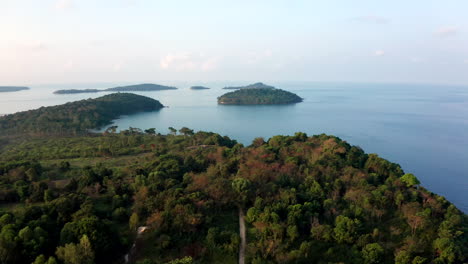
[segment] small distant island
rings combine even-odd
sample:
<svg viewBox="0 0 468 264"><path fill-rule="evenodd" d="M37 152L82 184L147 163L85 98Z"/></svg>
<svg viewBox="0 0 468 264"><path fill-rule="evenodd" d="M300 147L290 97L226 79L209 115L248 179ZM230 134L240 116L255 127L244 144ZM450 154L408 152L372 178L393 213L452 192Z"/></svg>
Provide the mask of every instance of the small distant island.
<svg viewBox="0 0 468 264"><path fill-rule="evenodd" d="M260 83L254 84L238 88L236 91L230 92L218 97L218 104L229 105L260 105L283 104L288 104L299 103L303 101L303 99L297 95L293 93Z"/></svg>
<svg viewBox="0 0 468 264"><path fill-rule="evenodd" d="M88 93L95 93L100 92L103 90L95 89L67 89L63 90L58 90L53 93L56 94L71 94Z"/></svg>
<svg viewBox="0 0 468 264"><path fill-rule="evenodd" d="M176 87L160 85L156 84L140 84L138 85L122 86L118 87L105 89L104 91L120 91L118 92L126 91L124 92L131 91L150 91L169 90L174 90L178 89Z"/></svg>
<svg viewBox="0 0 468 264"><path fill-rule="evenodd" d="M231 90L248 89L255 89L264 88L275 89L275 87L267 85L261 82L256 83L245 86L232 86L224 87L223 89Z"/></svg>
<svg viewBox="0 0 468 264"><path fill-rule="evenodd" d="M0 92L13 92L25 90L29 90L30 89L29 87L15 86L0 86Z"/></svg>
<svg viewBox="0 0 468 264"><path fill-rule="evenodd" d="M189 89L194 90L205 90L210 89L210 88L203 86L193 86Z"/></svg>
<svg viewBox="0 0 468 264"><path fill-rule="evenodd" d="M178 89L176 87L160 85L156 84L152 84L146 83L148 84L142 84L125 86L121 86L112 88L104 89L74 89L58 90L53 93L56 94L72 94L85 93L108 92L119 92L142 91L151 91L170 90L174 90Z"/></svg>

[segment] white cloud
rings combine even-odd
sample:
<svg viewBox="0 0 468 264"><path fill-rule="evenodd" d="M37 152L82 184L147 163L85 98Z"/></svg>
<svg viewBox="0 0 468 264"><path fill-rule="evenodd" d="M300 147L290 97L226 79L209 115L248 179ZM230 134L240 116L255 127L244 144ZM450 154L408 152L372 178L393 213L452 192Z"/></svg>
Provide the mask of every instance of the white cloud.
<svg viewBox="0 0 468 264"><path fill-rule="evenodd" d="M113 65L113 71L117 72L121 71L125 64L125 62L121 61Z"/></svg>
<svg viewBox="0 0 468 264"><path fill-rule="evenodd" d="M434 34L439 37L445 38L443 37L449 37L454 36L458 34L458 29L455 27L444 27L437 29Z"/></svg>
<svg viewBox="0 0 468 264"><path fill-rule="evenodd" d="M26 51L35 52L39 52L47 50L49 48L46 44L41 41L33 41L29 42L20 44L17 45L18 48Z"/></svg>
<svg viewBox="0 0 468 264"><path fill-rule="evenodd" d="M68 70L73 69L74 67L74 61L72 60L70 60L64 64L64 68Z"/></svg>
<svg viewBox="0 0 468 264"><path fill-rule="evenodd" d="M256 64L261 62L265 60L273 57L273 52L269 49L265 49L265 50L257 52L250 52L248 55L247 64Z"/></svg>
<svg viewBox="0 0 468 264"><path fill-rule="evenodd" d="M55 9L62 11L65 10L69 9L73 7L73 3L72 0L58 0L55 5Z"/></svg>
<svg viewBox="0 0 468 264"><path fill-rule="evenodd" d="M210 71L215 70L218 66L219 59L218 57L215 57L211 58L202 63L201 67L202 71Z"/></svg>
<svg viewBox="0 0 468 264"><path fill-rule="evenodd" d="M380 57L385 55L387 53L385 51L381 50L377 50L374 52L374 56Z"/></svg>
<svg viewBox="0 0 468 264"><path fill-rule="evenodd" d="M362 22L366 23L377 24L387 24L391 21L390 20L384 17L373 15L369 15L365 16L362 16L353 18L354 21Z"/></svg>
<svg viewBox="0 0 468 264"><path fill-rule="evenodd" d="M181 53L177 53L175 54L168 54L160 59L160 67L165 70L188 71L211 71L217 69L220 58L218 57L208 57L203 54Z"/></svg>

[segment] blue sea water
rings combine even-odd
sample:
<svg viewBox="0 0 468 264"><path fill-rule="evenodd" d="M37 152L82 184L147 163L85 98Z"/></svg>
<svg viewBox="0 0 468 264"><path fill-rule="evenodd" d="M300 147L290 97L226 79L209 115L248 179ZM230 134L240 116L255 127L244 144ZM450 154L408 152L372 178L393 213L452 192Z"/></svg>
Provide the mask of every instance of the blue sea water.
<svg viewBox="0 0 468 264"><path fill-rule="evenodd" d="M268 83L283 89L291 91L304 98L304 102L293 105L255 106L241 106L217 105L216 98L228 91L220 89L227 85L240 85L249 83L163 83L178 86L180 90L174 90L137 93L154 98L169 107L156 112L144 113L122 117L114 122L121 128L136 127L144 129L153 127L162 133L166 133L169 126L179 128L184 126L197 130L211 131L226 135L248 146L255 137L269 138L274 135L291 135L298 131L305 132L310 135L324 133L336 135L353 145L358 145L369 153L376 153L389 160L400 164L406 172L414 173L426 188L447 198L465 212L468 212L468 87L443 85L403 84L316 83L296 82ZM33 90L0 94L0 114L4 114L98 96L105 94L53 95L53 90L65 88L107 88L122 84L99 84L31 87ZM189 90L190 85L204 85L213 88L209 90Z"/></svg>

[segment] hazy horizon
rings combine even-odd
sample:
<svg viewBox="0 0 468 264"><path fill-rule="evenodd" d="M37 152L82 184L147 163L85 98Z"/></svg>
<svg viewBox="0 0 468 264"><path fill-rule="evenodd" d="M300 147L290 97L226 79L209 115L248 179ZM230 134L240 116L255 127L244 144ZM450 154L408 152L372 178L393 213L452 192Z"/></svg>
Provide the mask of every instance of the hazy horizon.
<svg viewBox="0 0 468 264"><path fill-rule="evenodd" d="M468 2L460 0L448 2L434 1L396 1L385 3L366 0L349 2L329 1L325 2L305 1L238 1L229 3L211 0L192 2L181 1L115 0L92 1L88 0L4 0L0 5L0 33L4 39L0 44L0 85L40 85L77 83L196 82L230 81L235 82L253 81L272 82L290 81L372 83L404 83L468 85L468 22L465 17Z"/></svg>
<svg viewBox="0 0 468 264"><path fill-rule="evenodd" d="M202 85L212 85L208 88L213 88L215 89L233 85L247 85L260 82L270 85L274 85L277 88L287 88L280 85L299 84L309 84L314 85L319 84L330 85L328 84L359 85L370 85L375 84L376 86L395 85L403 85L426 86L438 88L457 87L468 87L468 83L464 84L436 82L423 82L385 81L381 82L375 81L342 81L298 80L144 80L124 81L118 81L74 82L24 83L7 84L0 83L0 86L25 86L29 88L52 88L56 89L65 88L109 88L120 86L133 85L149 83L163 85L174 86L179 89L190 88L191 86Z"/></svg>

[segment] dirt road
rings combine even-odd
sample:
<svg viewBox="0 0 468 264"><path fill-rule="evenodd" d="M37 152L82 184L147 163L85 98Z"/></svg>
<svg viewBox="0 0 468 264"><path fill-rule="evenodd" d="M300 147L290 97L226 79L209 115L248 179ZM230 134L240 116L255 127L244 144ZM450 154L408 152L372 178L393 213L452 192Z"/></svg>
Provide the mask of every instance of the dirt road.
<svg viewBox="0 0 468 264"><path fill-rule="evenodd" d="M246 231L244 215L243 209L239 207L239 232L241 240L241 242L239 250L239 264L245 264L245 259L246 239Z"/></svg>

